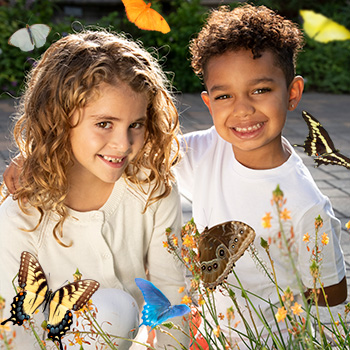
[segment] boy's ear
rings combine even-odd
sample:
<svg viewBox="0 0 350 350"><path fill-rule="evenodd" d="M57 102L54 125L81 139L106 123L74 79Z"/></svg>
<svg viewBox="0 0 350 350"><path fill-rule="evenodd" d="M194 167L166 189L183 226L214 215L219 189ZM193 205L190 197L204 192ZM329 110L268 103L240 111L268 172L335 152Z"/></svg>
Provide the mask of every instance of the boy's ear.
<svg viewBox="0 0 350 350"><path fill-rule="evenodd" d="M209 93L208 95L207 91L203 91L201 94L201 97L203 101L209 110L210 114L212 114L210 103Z"/></svg>
<svg viewBox="0 0 350 350"><path fill-rule="evenodd" d="M297 106L301 99L304 87L304 79L300 76L296 76L291 83L289 89L289 94L288 109L289 111L293 111Z"/></svg>

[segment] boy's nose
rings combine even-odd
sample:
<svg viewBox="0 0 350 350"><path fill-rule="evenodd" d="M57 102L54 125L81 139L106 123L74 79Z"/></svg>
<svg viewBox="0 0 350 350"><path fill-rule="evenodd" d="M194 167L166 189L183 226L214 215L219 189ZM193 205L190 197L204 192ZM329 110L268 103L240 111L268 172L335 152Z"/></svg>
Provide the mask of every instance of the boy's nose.
<svg viewBox="0 0 350 350"><path fill-rule="evenodd" d="M248 98L240 97L242 98L236 98L236 100L234 102L234 106L233 110L235 117L244 118L254 113L254 107Z"/></svg>

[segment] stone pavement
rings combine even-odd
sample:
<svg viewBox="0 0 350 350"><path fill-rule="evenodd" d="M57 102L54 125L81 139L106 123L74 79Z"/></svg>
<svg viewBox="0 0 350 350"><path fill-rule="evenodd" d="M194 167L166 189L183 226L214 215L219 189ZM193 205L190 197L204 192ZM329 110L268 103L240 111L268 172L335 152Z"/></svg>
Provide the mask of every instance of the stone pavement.
<svg viewBox="0 0 350 350"><path fill-rule="evenodd" d="M306 110L316 117L323 125L330 135L334 142L336 147L340 149L343 154L350 157L350 95L340 95L313 93L305 93L297 109L289 113L283 135L293 144L303 144L308 132L307 126L301 116L301 111ZM336 215L341 220L342 228L341 244L345 255L347 271L348 291L348 302L350 299L350 234L345 228L345 223L350 220L350 170L339 166L325 165L315 168L313 160L304 153L302 148L296 148L298 153L308 167L322 192L330 198ZM202 102L199 94L184 94L178 96L180 115L180 121L183 133L211 127L212 123L210 116L205 106ZM10 116L14 111L12 100L0 100L0 174L2 174L10 156L11 143L10 130ZM182 198L184 214L184 219L189 219L191 215L190 204L186 198ZM343 310L343 306L339 306L339 311Z"/></svg>

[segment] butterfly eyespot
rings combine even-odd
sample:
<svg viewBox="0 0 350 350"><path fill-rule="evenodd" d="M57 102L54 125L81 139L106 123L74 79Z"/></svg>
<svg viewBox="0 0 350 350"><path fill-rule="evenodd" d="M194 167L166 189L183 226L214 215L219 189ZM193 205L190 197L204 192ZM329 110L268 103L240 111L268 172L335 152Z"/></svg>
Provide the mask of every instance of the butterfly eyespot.
<svg viewBox="0 0 350 350"><path fill-rule="evenodd" d="M231 248L234 249L235 247L234 243L233 245L232 243Z"/></svg>
<svg viewBox="0 0 350 350"><path fill-rule="evenodd" d="M206 266L204 265L201 266L202 271L205 271L206 270Z"/></svg>
<svg viewBox="0 0 350 350"><path fill-rule="evenodd" d="M220 257L224 257L225 256L225 252L224 249L220 249L219 251L219 255Z"/></svg>
<svg viewBox="0 0 350 350"><path fill-rule="evenodd" d="M212 266L208 266L207 269L209 272L212 271Z"/></svg>
<svg viewBox="0 0 350 350"><path fill-rule="evenodd" d="M240 229L239 233L242 235L244 232L244 230L242 229Z"/></svg>
<svg viewBox="0 0 350 350"><path fill-rule="evenodd" d="M215 271L218 267L218 264L216 263L215 264L214 262L213 267Z"/></svg>
<svg viewBox="0 0 350 350"><path fill-rule="evenodd" d="M238 237L234 238L234 242L238 243L236 242L238 242L238 238L236 238Z"/></svg>

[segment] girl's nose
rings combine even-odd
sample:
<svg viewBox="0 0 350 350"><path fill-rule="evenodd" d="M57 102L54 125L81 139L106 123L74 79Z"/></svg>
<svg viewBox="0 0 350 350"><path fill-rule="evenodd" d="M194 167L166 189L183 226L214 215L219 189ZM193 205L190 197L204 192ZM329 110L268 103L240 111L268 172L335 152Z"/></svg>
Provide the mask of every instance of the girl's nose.
<svg viewBox="0 0 350 350"><path fill-rule="evenodd" d="M120 153L124 154L128 153L131 147L133 142L132 138L132 134L129 129L127 130L116 130L116 132L111 135L111 138L109 143L112 148Z"/></svg>

